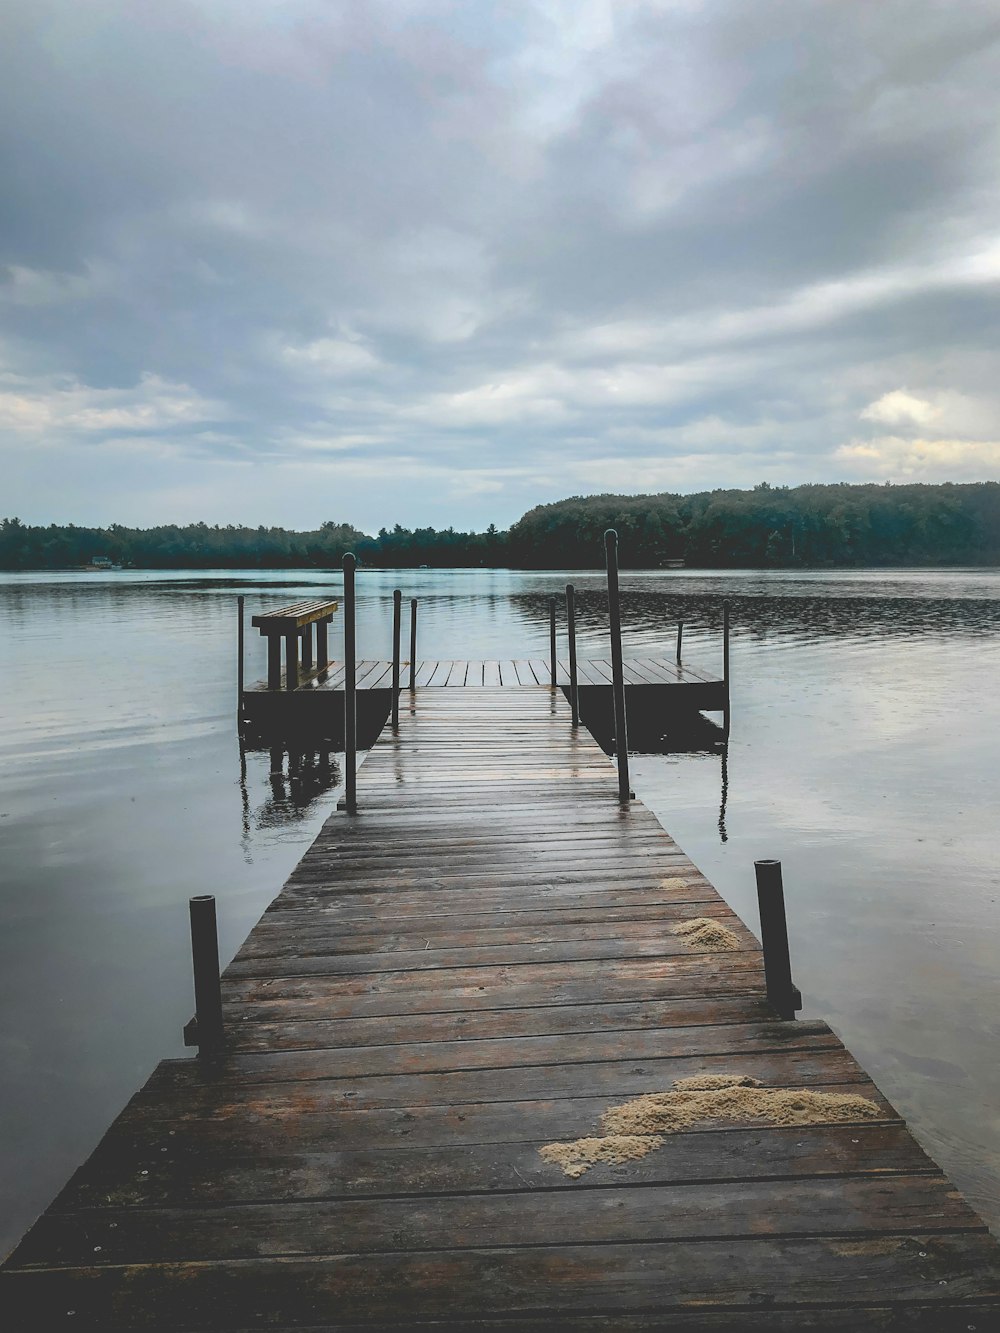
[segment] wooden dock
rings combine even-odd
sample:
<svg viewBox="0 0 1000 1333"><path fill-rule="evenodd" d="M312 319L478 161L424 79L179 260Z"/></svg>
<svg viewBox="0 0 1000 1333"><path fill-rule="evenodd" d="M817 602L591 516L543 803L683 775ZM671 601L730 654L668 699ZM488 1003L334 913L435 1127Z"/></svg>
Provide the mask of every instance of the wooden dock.
<svg viewBox="0 0 1000 1333"><path fill-rule="evenodd" d="M778 1020L766 1002L758 943L641 803L617 801L614 767L584 728L573 729L563 692L525 679L518 687L447 688L403 691L398 735L387 727L358 774L358 815L334 814L223 975L228 1047L221 1056L163 1062L1 1271L7 1330L34 1333L56 1330L252 1330L552 1330L902 1330L931 1333L1000 1328L1000 1247L825 1023ZM715 1121L670 1134L647 1156L568 1177L539 1148L596 1134L607 1109L707 1074L750 1076L765 1088L861 1095L877 1104L873 1117L810 1125ZM736 949L697 951L672 929L696 916L728 927Z"/></svg>

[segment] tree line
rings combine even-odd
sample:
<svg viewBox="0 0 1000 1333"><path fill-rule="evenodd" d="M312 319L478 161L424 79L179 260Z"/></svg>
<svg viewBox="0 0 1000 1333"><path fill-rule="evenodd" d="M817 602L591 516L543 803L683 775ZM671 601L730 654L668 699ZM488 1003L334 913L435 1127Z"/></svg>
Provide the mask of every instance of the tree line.
<svg viewBox="0 0 1000 1333"><path fill-rule="evenodd" d="M362 564L378 567L466 567L595 568L603 564L603 533L608 526L618 529L622 566L653 569L680 560L693 567L834 567L947 564L1000 564L1000 482L962 484L848 484L771 487L766 482L749 490L722 489L692 494L578 496L533 508L506 531L491 525L482 533L395 526L369 536L349 524L330 521L311 531L198 523L138 529L115 524L105 528L68 525L30 526L13 517L0 521L0 568L7 570L64 569L90 565L94 557L137 568L326 568L338 563L346 551L354 551Z"/></svg>

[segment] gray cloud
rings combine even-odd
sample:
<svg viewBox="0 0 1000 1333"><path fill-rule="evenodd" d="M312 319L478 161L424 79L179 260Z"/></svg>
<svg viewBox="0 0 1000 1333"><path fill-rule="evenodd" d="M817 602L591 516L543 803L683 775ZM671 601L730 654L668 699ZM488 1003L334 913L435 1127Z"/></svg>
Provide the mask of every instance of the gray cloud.
<svg viewBox="0 0 1000 1333"><path fill-rule="evenodd" d="M589 489L643 490L810 480L982 478L1000 474L1000 397L994 368L1000 252L994 91L1000 77L1000 26L993 3L760 0L756 3L557 0L471 6L449 0L224 3L37 0L9 5L0 21L0 446L5 510L31 520L212 521L505 524L531 503Z"/></svg>

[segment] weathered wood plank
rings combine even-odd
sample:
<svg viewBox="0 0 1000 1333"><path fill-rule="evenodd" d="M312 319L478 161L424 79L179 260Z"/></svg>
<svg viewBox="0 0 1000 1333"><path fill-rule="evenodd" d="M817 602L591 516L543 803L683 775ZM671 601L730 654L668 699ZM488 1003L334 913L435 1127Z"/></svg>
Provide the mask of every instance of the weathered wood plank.
<svg viewBox="0 0 1000 1333"><path fill-rule="evenodd" d="M348 1248L357 1255L504 1247L636 1243L767 1236L791 1237L815 1234L820 1222L824 1236L868 1237L885 1233L983 1231L982 1223L942 1175L766 1181L741 1180L738 1191L729 1183L652 1184L642 1189L605 1188L550 1191L544 1189L403 1198L219 1205L208 1211L171 1208L104 1208L75 1213L50 1213L11 1257L16 1267L140 1264L338 1254Z"/></svg>
<svg viewBox="0 0 1000 1333"><path fill-rule="evenodd" d="M736 1330L740 1312L767 1306L861 1305L885 1302L949 1306L962 1299L994 1303L1000 1294L1000 1248L984 1233L917 1233L892 1237L723 1240L466 1250L303 1258L30 1270L4 1273L5 1293L15 1331L70 1327L106 1330L119 1325L124 1314L137 1329L181 1329L192 1326L226 1329L261 1325L257 1313L266 1308L270 1323L301 1327L328 1320L333 1311L342 1320L476 1317L487 1312L533 1315L556 1308L564 1317L601 1310L625 1313L714 1312L727 1314ZM65 1311L76 1310L70 1326Z"/></svg>
<svg viewBox="0 0 1000 1333"><path fill-rule="evenodd" d="M539 1156L540 1141L439 1146L302 1151L293 1151L288 1144L258 1139L254 1155L241 1156L210 1140L206 1143L190 1135L179 1150L175 1137L155 1127L150 1135L110 1132L90 1161L79 1170L52 1206L59 1213L116 1207L183 1206L379 1196L428 1195L542 1188L569 1189L635 1184L866 1175L872 1178L901 1174L938 1173L901 1122L881 1121L862 1124L728 1129L674 1135L666 1149L620 1165L598 1164L581 1180L553 1178L552 1167Z"/></svg>

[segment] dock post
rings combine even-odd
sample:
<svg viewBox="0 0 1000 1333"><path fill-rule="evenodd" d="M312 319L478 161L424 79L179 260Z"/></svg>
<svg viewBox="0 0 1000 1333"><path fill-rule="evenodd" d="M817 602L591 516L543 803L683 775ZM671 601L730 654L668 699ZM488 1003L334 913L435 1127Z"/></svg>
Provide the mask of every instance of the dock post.
<svg viewBox="0 0 1000 1333"><path fill-rule="evenodd" d="M723 603L723 673L724 695L724 718L723 722L724 740L728 741L730 733L731 710L730 705L730 603L727 598Z"/></svg>
<svg viewBox="0 0 1000 1333"><path fill-rule="evenodd" d="M572 725L575 729L579 724L579 698L576 645L575 604L575 586L567 583L566 588L567 622L570 682L570 698L572 717Z"/></svg>
<svg viewBox="0 0 1000 1333"><path fill-rule="evenodd" d="M398 731L399 717L400 657L401 619L401 590L396 588L393 592L393 610L392 633L393 648L392 667L392 701L391 710L392 728L394 732Z"/></svg>
<svg viewBox="0 0 1000 1333"><path fill-rule="evenodd" d="M357 756L355 591L356 558L353 553L346 553L343 558L345 616L344 621L344 648L345 670L344 688L345 710L345 786L344 807L349 814L357 813L356 780Z"/></svg>
<svg viewBox="0 0 1000 1333"><path fill-rule="evenodd" d="M619 800L627 803L632 798L628 761L626 711L623 667L618 570L618 536L614 528L605 531L605 539L613 684L614 719L615 725L615 745L619 779Z"/></svg>
<svg viewBox="0 0 1000 1333"><path fill-rule="evenodd" d="M223 1020L215 898L211 895L200 895L190 898L189 905L195 998L195 1019L185 1029L185 1044L198 1046L200 1055L217 1050L223 1043Z"/></svg>
<svg viewBox="0 0 1000 1333"><path fill-rule="evenodd" d="M270 632L267 636L268 686L269 691L278 691L281 687L281 639L279 635Z"/></svg>
<svg viewBox="0 0 1000 1333"><path fill-rule="evenodd" d="M549 596L550 663L550 682L552 687L556 687L557 679L556 619L557 601L555 596Z"/></svg>
<svg viewBox="0 0 1000 1333"><path fill-rule="evenodd" d="M409 688L412 692L415 687L416 661L417 631L417 599L413 598L410 602L410 669Z"/></svg>
<svg viewBox="0 0 1000 1333"><path fill-rule="evenodd" d="M682 656L683 621L679 621L677 626L676 649L676 661L677 665L681 665Z"/></svg>
<svg viewBox="0 0 1000 1333"><path fill-rule="evenodd" d="M765 859L754 861L767 994L768 1000L783 1019L794 1019L796 1011L802 1007L801 994L792 981L781 868L781 861Z"/></svg>
<svg viewBox="0 0 1000 1333"><path fill-rule="evenodd" d="M285 635L285 685L286 691L290 692L298 689L299 675L298 667L299 663L298 654L299 636L297 631L293 631Z"/></svg>
<svg viewBox="0 0 1000 1333"><path fill-rule="evenodd" d="M245 673L244 659L245 655L245 598L242 594L237 597L238 609L238 716L242 715Z"/></svg>

